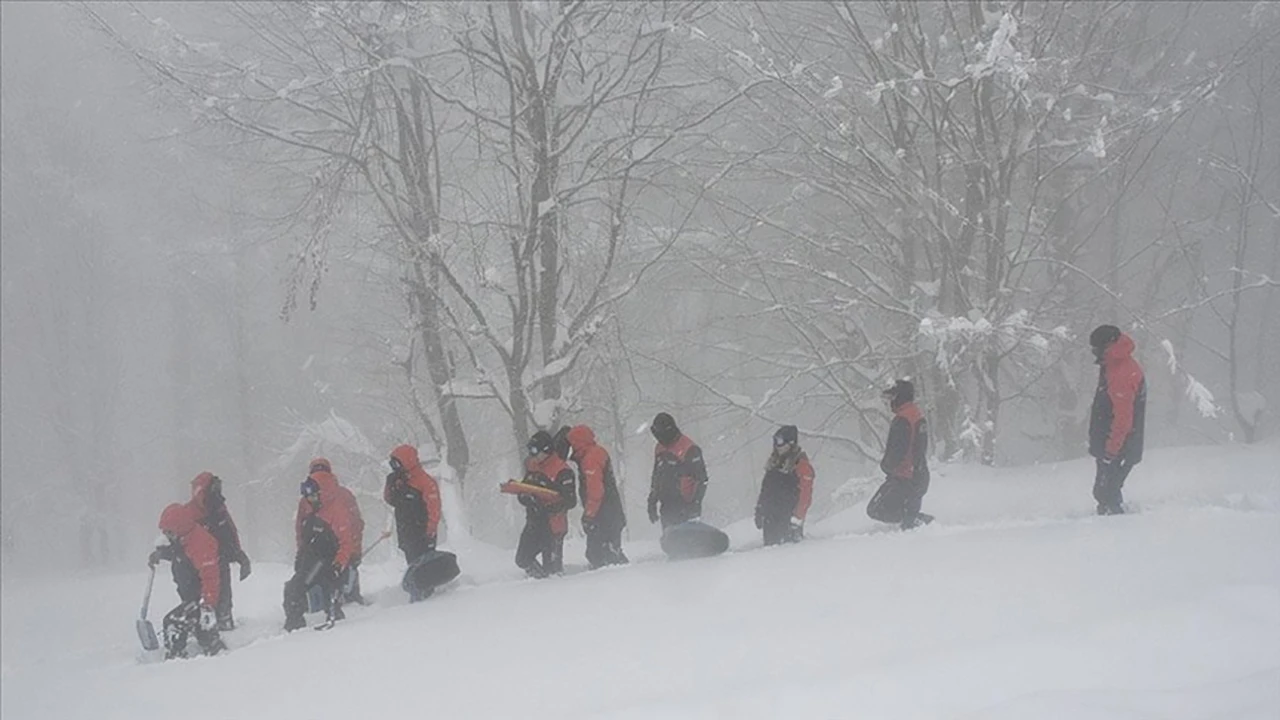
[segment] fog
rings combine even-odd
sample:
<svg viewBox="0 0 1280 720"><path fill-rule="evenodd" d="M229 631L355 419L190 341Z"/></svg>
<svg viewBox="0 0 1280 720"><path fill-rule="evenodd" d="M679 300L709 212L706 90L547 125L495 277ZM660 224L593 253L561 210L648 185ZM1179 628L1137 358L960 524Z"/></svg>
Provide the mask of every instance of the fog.
<svg viewBox="0 0 1280 720"><path fill-rule="evenodd" d="M1133 336L1149 383L1147 447L1275 441L1280 376L1280 6L1270 3L482 3L4 3L0 8L2 94L0 506L5 574L139 566L165 504L188 498L190 480L205 469L220 476L250 556L280 560L291 557L296 494L311 455L324 454L358 495L371 529L387 518L380 494L390 448L415 443L462 496L469 533L490 543L514 546L521 514L495 485L519 471L524 440L537 429L589 423L617 462L633 538L657 535L643 516L653 445L646 423L665 410L705 449L710 476L705 517L723 523L750 516L774 428L793 423L819 474L814 513L840 508L839 486L874 474L889 418L878 394L897 377L912 377L932 428L936 460L1019 466L1082 456L1096 373L1086 340L1093 326L1111 322Z"/></svg>

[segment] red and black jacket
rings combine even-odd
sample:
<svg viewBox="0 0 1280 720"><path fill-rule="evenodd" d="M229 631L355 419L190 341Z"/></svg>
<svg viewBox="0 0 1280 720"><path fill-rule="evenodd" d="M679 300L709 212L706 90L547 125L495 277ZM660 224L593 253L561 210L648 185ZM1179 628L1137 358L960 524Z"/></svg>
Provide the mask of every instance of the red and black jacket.
<svg viewBox="0 0 1280 720"><path fill-rule="evenodd" d="M626 526L624 510L608 452L597 443L593 431L584 424L573 427L567 434L567 442L573 451L573 458L579 469L579 492L583 506L583 520L604 528L618 530Z"/></svg>
<svg viewBox="0 0 1280 720"><path fill-rule="evenodd" d="M757 504L757 512L765 521L788 522L793 517L803 522L811 505L815 472L805 453L796 446L792 452L784 456L773 455L767 465Z"/></svg>
<svg viewBox="0 0 1280 720"><path fill-rule="evenodd" d="M526 462L523 482L554 490L558 493L558 499L554 501L546 501L533 495L525 494L519 495L519 500L526 508L527 522L547 521L553 534L564 535L568 531L567 511L576 505L575 492L575 480L573 471L559 455L552 451L540 463L534 458L529 458Z"/></svg>
<svg viewBox="0 0 1280 720"><path fill-rule="evenodd" d="M413 446L405 444L396 447L391 453L399 462L403 470L390 473L384 487L384 500L393 508L396 524L398 545L406 553L416 556L430 547L434 547L442 514L441 498L437 481L422 468L417 450Z"/></svg>
<svg viewBox="0 0 1280 720"><path fill-rule="evenodd" d="M888 478L904 480L910 479L927 481L930 477L927 463L928 441L927 423L915 402L906 402L895 408L894 418L891 424L883 458L879 466Z"/></svg>
<svg viewBox="0 0 1280 720"><path fill-rule="evenodd" d="M655 461L652 474L649 501L650 508L660 503L663 508L685 508L699 513L708 481L708 476L701 448L682 433L671 445L655 444Z"/></svg>
<svg viewBox="0 0 1280 720"><path fill-rule="evenodd" d="M198 522L206 528L217 541L220 561L224 563L241 561L245 556L236 525L230 514L223 496L219 488L214 488L216 477L211 472L202 472L192 480L192 497L188 504L192 509Z"/></svg>
<svg viewBox="0 0 1280 720"><path fill-rule="evenodd" d="M170 561L173 576L180 599L184 602L199 602L209 607L216 607L221 594L218 541L198 522L195 509L190 506L175 503L167 507L162 514L158 526L171 538L169 544L157 549L156 558Z"/></svg>
<svg viewBox="0 0 1280 720"><path fill-rule="evenodd" d="M1132 356L1135 346L1133 340L1124 333L1106 349L1100 362L1099 380L1091 410L1089 433L1089 453L1096 458L1122 459L1129 464L1136 464L1142 459L1144 439L1146 388L1144 374L1139 364Z"/></svg>
<svg viewBox="0 0 1280 720"><path fill-rule="evenodd" d="M317 509L304 499L299 502L295 522L299 557L310 552L309 547L317 541L321 526L333 534L334 552L334 563L345 569L357 555L361 541L357 534L357 524L351 514L335 476L330 472L318 471L307 475L320 487L320 505Z"/></svg>

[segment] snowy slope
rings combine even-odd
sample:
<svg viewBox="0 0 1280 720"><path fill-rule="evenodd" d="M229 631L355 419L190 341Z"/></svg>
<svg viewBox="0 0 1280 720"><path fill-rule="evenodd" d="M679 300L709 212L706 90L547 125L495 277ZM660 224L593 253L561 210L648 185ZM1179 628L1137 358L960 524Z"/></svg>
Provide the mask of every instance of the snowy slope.
<svg viewBox="0 0 1280 720"><path fill-rule="evenodd" d="M223 657L140 665L132 625L146 575L84 577L59 583L3 579L0 712L6 720L27 718L246 719L389 717L489 718L1278 718L1280 710L1280 447L1190 448L1154 452L1132 475L1128 497L1142 512L1118 518L1093 518L1088 461L1013 469L939 468L925 506L940 522L909 534L884 531L854 509L811 524L812 541L793 547L762 549L748 522L733 526L735 553L681 564L658 561L652 545L628 548L639 564L538 582L520 579L507 552L474 547L461 557L465 575L457 587L421 605L406 605L394 565L367 569L364 583L377 602L329 632L280 635L280 589L287 567L264 565L236 589L241 628L226 636L235 649ZM174 602L167 582L152 608L154 621Z"/></svg>

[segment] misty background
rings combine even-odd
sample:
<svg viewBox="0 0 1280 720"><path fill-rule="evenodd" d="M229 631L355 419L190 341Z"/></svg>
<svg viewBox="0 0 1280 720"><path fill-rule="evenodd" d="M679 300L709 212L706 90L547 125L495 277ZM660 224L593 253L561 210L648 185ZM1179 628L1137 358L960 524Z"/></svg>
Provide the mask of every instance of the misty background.
<svg viewBox="0 0 1280 720"><path fill-rule="evenodd" d="M646 422L665 409L705 451L711 478L705 518L723 524L750 515L774 427L794 423L817 470L816 517L853 502L839 488L872 480L889 416L878 393L896 377L911 376L932 427L935 459L1014 466L1081 456L1096 374L1085 338L1097 323L1115 323L1134 336L1149 385L1147 442L1152 446L1262 441L1276 434L1280 371L1280 5L1265 2L616 3L572 2L6 3L0 6L2 148L0 508L5 572L137 565L146 557L160 509L188 497L190 479L205 469L219 475L251 557L290 558L297 489L312 454L324 454L360 499L371 534L387 517L379 495L391 447L416 443L462 500L468 532L492 544L514 545L522 513L495 485L520 471L523 442L536 428L587 422L614 456L634 538L656 535L643 513L653 446Z"/></svg>

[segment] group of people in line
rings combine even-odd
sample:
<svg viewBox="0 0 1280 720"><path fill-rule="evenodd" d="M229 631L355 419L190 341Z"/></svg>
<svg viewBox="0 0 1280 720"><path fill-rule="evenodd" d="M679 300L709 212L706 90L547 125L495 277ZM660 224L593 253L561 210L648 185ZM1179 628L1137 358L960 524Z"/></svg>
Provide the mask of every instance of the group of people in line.
<svg viewBox="0 0 1280 720"><path fill-rule="evenodd" d="M628 563L621 544L626 517L609 453L587 425L536 431L526 445L525 473L517 497L527 512L514 563L532 577L543 578L563 572L563 543L569 527L568 513L580 499L589 568ZM226 649L219 632L233 629L230 564L238 564L240 580L247 579L252 569L223 496L221 479L204 471L193 480L191 500L166 506L158 522L164 541L152 552L149 562L170 561L181 602L163 618L166 657L185 657L188 636L193 635L205 655ZM329 625L343 617L343 603L363 603L357 572L363 552L364 524L354 495L340 483L326 458L314 458L302 486L295 516L296 549L294 574L284 585L285 630L304 628L309 595L317 594ZM1146 387L1131 338L1114 326L1104 324L1093 331L1089 339L1100 371L1090 417L1089 446L1097 464L1093 493L1100 516L1124 513L1122 489L1129 472L1142 458ZM908 380L898 380L882 394L893 415L880 465L885 477L865 509L871 518L909 530L934 520L920 509L929 485L927 422L915 401L915 386ZM681 431L672 415L660 411L649 426L656 443L647 506L648 519L665 529L700 519L709 477L701 448ZM784 424L775 431L753 518L766 546L801 541L817 473L800 445L797 426ZM410 567L435 552L442 515L438 482L423 468L415 447L402 444L391 451L383 498L393 511L398 544ZM411 603L430 597L433 587L417 587L405 580Z"/></svg>

